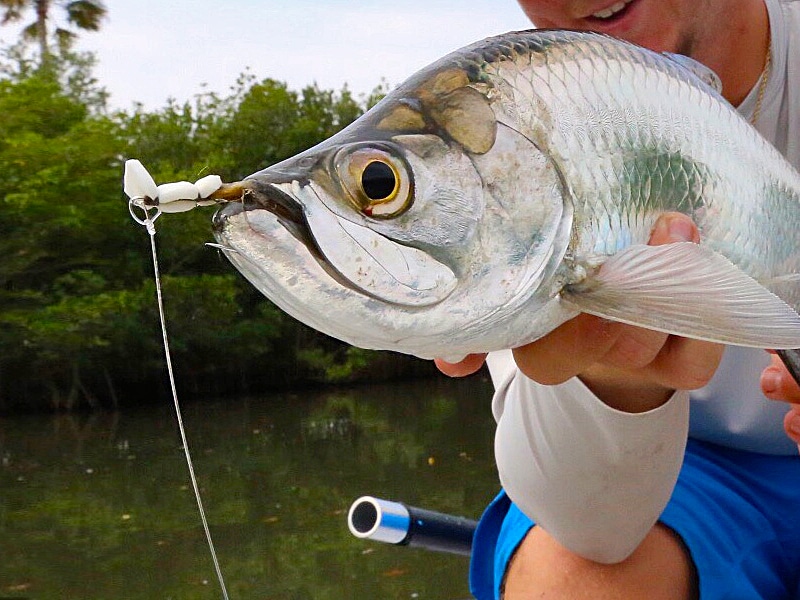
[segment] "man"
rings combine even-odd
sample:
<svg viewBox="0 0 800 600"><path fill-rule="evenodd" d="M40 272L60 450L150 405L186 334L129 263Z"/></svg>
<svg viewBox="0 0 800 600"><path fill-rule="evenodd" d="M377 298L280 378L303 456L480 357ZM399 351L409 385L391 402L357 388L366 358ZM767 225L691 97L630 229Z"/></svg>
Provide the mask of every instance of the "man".
<svg viewBox="0 0 800 600"><path fill-rule="evenodd" d="M472 573L473 593L481 600L502 596L508 600L527 598L800 598L800 457L781 429L800 444L800 408L787 411L763 396L797 402L800 395L781 366L762 351L721 347L581 315L534 343L511 352L489 355L488 362L497 390L493 406L498 425L496 446L501 480L514 483L514 504L502 493L486 511L474 541ZM723 83L723 94L799 169L800 165L800 0L518 0L537 27L595 30L660 51L686 54L714 69ZM545 437L544 445L576 474L568 489L591 505L584 512L559 515L561 497L547 476L560 468L534 451L530 436ZM690 440L673 495L666 508L650 497L651 486L673 481L656 458L665 446L682 449L688 417ZM698 240L698 230L682 215L665 215L655 227L650 244ZM464 375L480 368L485 357L475 355L456 365L436 364L449 375ZM550 531L534 525L535 514L524 514L517 503L547 509ZM660 514L658 523L641 535L630 532L629 522ZM531 416L561 406L564 415L542 422ZM572 413L590 417L577 425Z"/></svg>

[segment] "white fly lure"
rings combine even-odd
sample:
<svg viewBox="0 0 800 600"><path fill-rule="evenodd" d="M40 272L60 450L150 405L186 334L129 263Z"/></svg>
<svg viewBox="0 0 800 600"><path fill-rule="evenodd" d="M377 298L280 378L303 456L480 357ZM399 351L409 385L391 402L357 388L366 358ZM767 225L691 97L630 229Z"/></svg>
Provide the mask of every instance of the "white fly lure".
<svg viewBox="0 0 800 600"><path fill-rule="evenodd" d="M139 160L131 159L126 161L124 175L124 191L134 205L141 208L157 208L159 213L176 213L188 211L199 206L209 206L215 204L216 200L211 200L207 198L222 186L222 179L217 175L208 175L192 183L188 181L173 182L157 185L151 175Z"/></svg>

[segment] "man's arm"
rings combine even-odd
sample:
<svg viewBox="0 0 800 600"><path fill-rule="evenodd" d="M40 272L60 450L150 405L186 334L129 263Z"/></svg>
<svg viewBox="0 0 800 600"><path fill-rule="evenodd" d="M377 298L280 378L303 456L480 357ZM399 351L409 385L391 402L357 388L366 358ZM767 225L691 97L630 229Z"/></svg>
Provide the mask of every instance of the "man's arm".
<svg viewBox="0 0 800 600"><path fill-rule="evenodd" d="M508 376L499 383L495 400L495 415L498 421L495 449L501 480L510 497L533 519L571 551L600 562L620 561L633 551L651 528L667 501L681 465L688 424L688 394L674 390L700 387L710 379L721 358L722 346L671 336L582 314L536 342L512 351L518 369L505 370ZM682 241L698 241L698 230L686 216L671 213L660 218L649 241L653 245ZM458 376L479 369L485 357L474 355L454 366L437 361L440 370Z"/></svg>

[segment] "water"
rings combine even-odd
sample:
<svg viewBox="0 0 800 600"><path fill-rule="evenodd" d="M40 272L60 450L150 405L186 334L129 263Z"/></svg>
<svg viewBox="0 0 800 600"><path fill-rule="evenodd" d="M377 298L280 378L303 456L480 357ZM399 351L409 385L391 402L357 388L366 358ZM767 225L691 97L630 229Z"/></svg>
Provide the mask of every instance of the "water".
<svg viewBox="0 0 800 600"><path fill-rule="evenodd" d="M479 379L441 380L310 394L289 394L221 402L201 402L184 405L184 417L203 498L231 599L403 599L460 600L469 597L467 582L468 558L356 540L346 529L346 511L359 495L368 494L476 519L499 487L492 457L493 423L490 412L491 385ZM192 494L171 405L88 415L26 416L0 420L0 598L65 599L209 599L221 597Z"/></svg>

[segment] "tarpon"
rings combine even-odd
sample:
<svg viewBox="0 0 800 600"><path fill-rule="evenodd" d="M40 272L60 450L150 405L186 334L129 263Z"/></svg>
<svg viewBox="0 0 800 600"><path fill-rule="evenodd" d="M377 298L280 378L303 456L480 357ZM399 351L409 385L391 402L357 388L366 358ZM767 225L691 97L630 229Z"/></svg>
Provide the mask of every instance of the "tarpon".
<svg viewBox="0 0 800 600"><path fill-rule="evenodd" d="M314 328L359 347L394 350L423 357L458 358L469 353L513 347L535 340L581 312L684 336L730 344L768 348L800 348L800 174L720 95L715 75L691 59L654 52L604 35L582 32L534 30L490 38L454 52L415 74L349 127L312 149L222 188L211 198L232 199L214 216L215 237L234 266L280 308ZM701 244L646 245L656 218L668 210L689 214L701 230Z"/></svg>

